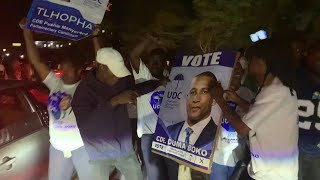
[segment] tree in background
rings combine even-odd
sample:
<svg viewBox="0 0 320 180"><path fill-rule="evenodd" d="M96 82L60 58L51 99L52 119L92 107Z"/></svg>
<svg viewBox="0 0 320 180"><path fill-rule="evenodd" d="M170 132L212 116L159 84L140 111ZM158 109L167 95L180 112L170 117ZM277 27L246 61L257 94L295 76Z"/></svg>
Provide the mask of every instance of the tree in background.
<svg viewBox="0 0 320 180"><path fill-rule="evenodd" d="M111 12L106 14L106 19L104 23L108 35L117 32L127 46L133 46L148 32L153 31L158 33L163 41L165 47L169 49L175 49L181 45L185 46L185 42L190 43L189 47L194 47L194 45L203 52L226 48L235 49L242 47L246 47L251 44L249 35L261 29L267 30L269 36L274 32L282 32L285 36L288 31L299 30L311 32L320 32L320 27L319 19L320 5L320 0L307 0L303 1L297 0L199 0L164 0L160 1L140 0L124 1L126 0L118 0L113 2Z"/></svg>
<svg viewBox="0 0 320 180"><path fill-rule="evenodd" d="M196 42L202 51L206 52L223 48L233 48L246 47L250 42L249 35L254 32L261 29L271 29L273 22L273 11L275 5L273 4L274 0L267 1L257 0L243 0L239 1L233 0L194 0L193 4L196 14L196 19L194 20L190 29L190 33L194 38Z"/></svg>

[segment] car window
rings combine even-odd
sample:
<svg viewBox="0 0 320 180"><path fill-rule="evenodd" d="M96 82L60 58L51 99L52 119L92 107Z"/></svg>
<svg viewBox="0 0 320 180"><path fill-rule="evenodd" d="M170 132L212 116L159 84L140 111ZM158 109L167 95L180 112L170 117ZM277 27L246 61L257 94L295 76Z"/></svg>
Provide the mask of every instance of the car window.
<svg viewBox="0 0 320 180"><path fill-rule="evenodd" d="M20 94L14 89L12 89L8 90L0 91L0 146L16 138L23 136L23 133L25 133L24 128L28 118L32 113L26 101L25 102Z"/></svg>
<svg viewBox="0 0 320 180"><path fill-rule="evenodd" d="M44 124L44 125L48 127L49 123L49 115L47 109L48 100L49 92L49 91L50 90L37 87L38 88L28 88L27 91L28 96L30 96L31 100L32 98L35 106L36 106L37 112L38 112L41 119Z"/></svg>

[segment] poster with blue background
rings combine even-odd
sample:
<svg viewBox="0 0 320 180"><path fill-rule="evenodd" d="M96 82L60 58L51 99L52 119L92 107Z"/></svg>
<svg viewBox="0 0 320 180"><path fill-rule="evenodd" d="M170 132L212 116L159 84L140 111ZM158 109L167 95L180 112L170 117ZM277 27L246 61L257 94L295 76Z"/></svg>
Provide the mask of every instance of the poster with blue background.
<svg viewBox="0 0 320 180"><path fill-rule="evenodd" d="M33 31L45 33L72 40L77 41L82 39L92 34L96 24L100 24L103 19L109 0L34 0L27 16L28 23L27 28Z"/></svg>
<svg viewBox="0 0 320 180"><path fill-rule="evenodd" d="M209 174L211 170L214 148L214 141L218 127L221 117L221 110L210 94L210 88L215 82L215 78L222 84L223 88L227 89L231 77L237 53L234 51L222 51L196 55L184 55L176 57L176 62L170 74L170 81L167 85L164 93L157 124L156 130L152 144L152 152L159 154L191 168Z"/></svg>

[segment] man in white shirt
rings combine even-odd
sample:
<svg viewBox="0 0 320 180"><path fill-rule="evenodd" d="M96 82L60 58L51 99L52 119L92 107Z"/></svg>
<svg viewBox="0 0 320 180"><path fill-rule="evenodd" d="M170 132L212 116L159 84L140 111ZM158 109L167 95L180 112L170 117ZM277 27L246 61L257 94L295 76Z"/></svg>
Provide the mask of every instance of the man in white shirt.
<svg viewBox="0 0 320 180"><path fill-rule="evenodd" d="M26 44L28 59L38 73L42 81L50 90L48 106L49 118L49 127L50 143L51 143L49 155L49 180L70 180L75 169L80 180L84 180L97 179L98 172L89 162L89 157L86 151L79 131L74 113L72 107L70 106L72 98L80 80L81 64L80 56L75 56L75 54L67 54L68 57L64 56L61 66L61 72L62 74L61 79L55 76L54 72L49 69L46 64L41 61L38 49L35 45L32 32L25 28L26 20L22 20L19 26L23 29L23 33Z"/></svg>
<svg viewBox="0 0 320 180"><path fill-rule="evenodd" d="M218 140L218 144L215 150L215 153L213 161L212 172L210 175L210 180L228 180L232 174L236 165L238 161L243 159L246 144L238 138L238 134L225 117L224 117L221 123L221 127L220 134ZM241 85L242 80L245 76L246 63L240 61L236 62L231 78L229 87L225 97L227 101L229 106L242 118L247 111L249 107L249 103L253 97L253 93L247 88Z"/></svg>
<svg viewBox="0 0 320 180"><path fill-rule="evenodd" d="M242 118L230 109L223 97L224 91L220 84L214 88L214 97L233 128L236 130L239 135L243 137L248 135L249 139L251 158L248 168L248 174L253 178L259 180L298 180L298 174L298 106L296 93L293 89L295 81L295 75L292 60L293 60L292 53L290 46L278 41L270 39L258 42L249 49L249 71L255 76L260 88L254 102L246 115Z"/></svg>
<svg viewBox="0 0 320 180"><path fill-rule="evenodd" d="M141 148L144 162L147 173L148 180L159 180L172 178L173 174L168 176L168 171L173 168L166 168L167 166L164 158L158 155L151 152L151 146L158 119L158 115L164 92L165 86L160 84L159 82L160 86L153 91L149 93L143 95L137 98L137 111L138 115L137 128L137 134L140 139L141 137ZM164 73L166 65L166 54L164 50L159 48L153 48L150 52L150 48L155 47L159 44L159 39L154 35L148 35L145 39L136 46L130 53L131 61L130 60L133 71L133 74L136 84L142 83L151 80L156 80L160 81L165 79ZM141 58L142 54L148 50L147 55L142 62Z"/></svg>

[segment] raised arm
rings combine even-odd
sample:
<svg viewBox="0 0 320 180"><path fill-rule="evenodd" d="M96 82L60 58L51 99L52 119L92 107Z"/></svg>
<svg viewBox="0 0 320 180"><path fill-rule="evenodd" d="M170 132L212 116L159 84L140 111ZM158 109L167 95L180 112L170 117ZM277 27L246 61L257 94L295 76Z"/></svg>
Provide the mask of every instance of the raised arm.
<svg viewBox="0 0 320 180"><path fill-rule="evenodd" d="M158 38L156 34L151 35L149 34L130 52L130 59L132 68L138 73L139 73L140 60L142 53L146 51L153 43L160 44L159 38Z"/></svg>
<svg viewBox="0 0 320 180"><path fill-rule="evenodd" d="M102 44L99 38L99 36L101 29L100 25L96 25L95 31L94 29L92 36L93 34L92 38L95 52L95 55L97 55L97 51L102 48Z"/></svg>
<svg viewBox="0 0 320 180"><path fill-rule="evenodd" d="M214 97L215 100L221 109L224 115L228 120L231 125L236 131L240 136L244 137L248 134L251 129L243 122L241 118L236 112L232 111L223 97L224 91L220 84L213 88L213 92L212 93Z"/></svg>
<svg viewBox="0 0 320 180"><path fill-rule="evenodd" d="M39 52L34 42L33 34L31 30L25 28L27 22L25 18L22 20L21 20L19 24L22 30L23 30L23 34L25 42L28 58L31 64L32 64L39 75L42 81L47 77L50 71L50 70L46 64L41 61Z"/></svg>

